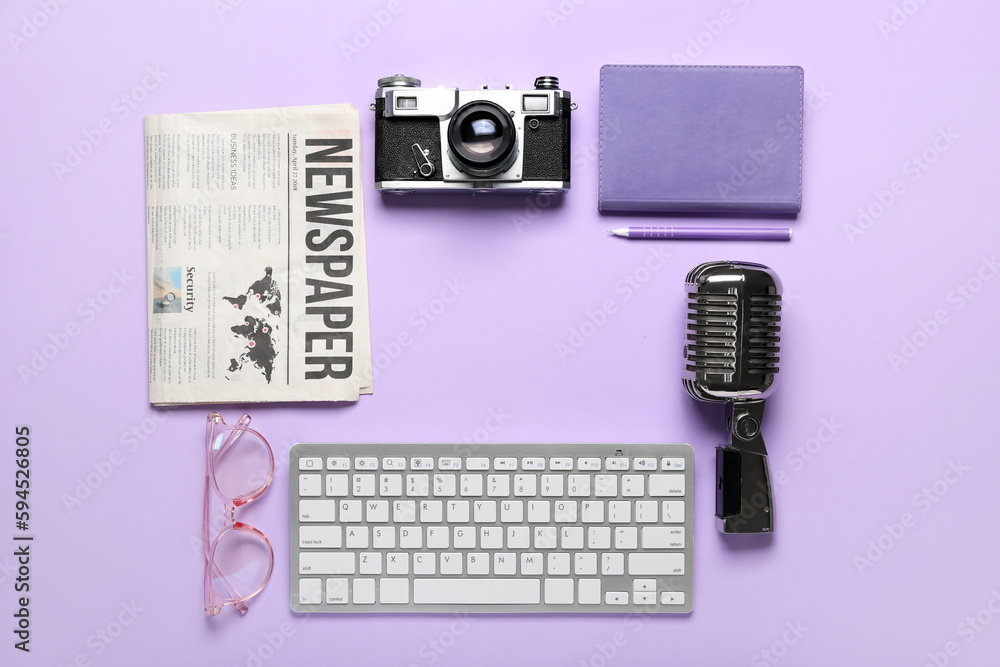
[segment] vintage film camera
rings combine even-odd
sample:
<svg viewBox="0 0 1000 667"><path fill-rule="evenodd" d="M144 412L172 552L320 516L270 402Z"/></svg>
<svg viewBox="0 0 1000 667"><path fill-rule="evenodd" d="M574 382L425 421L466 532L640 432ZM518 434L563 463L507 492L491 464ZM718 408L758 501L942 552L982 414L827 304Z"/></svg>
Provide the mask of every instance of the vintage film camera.
<svg viewBox="0 0 1000 667"><path fill-rule="evenodd" d="M391 193L470 191L474 193L498 191L527 192L551 194L561 193L570 188L570 121L573 105L569 92L560 89L557 77L544 76L535 79L535 90L490 89L466 90L441 87L421 87L420 80L401 75L379 79L374 103L369 107L375 111L375 184L377 189Z"/></svg>

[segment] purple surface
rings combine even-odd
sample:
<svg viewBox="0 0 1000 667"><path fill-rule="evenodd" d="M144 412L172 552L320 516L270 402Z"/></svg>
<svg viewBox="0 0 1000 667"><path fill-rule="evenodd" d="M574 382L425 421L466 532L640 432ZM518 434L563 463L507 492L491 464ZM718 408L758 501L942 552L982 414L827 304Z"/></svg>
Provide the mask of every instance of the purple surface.
<svg viewBox="0 0 1000 667"><path fill-rule="evenodd" d="M997 3L687 1L636 3L565 2L472 4L264 2L79 3L15 0L2 9L4 119L2 257L6 280L0 514L0 613L4 621L3 665L280 665L324 663L378 665L991 665L1000 652L1000 575L997 571L995 380L998 373L998 122ZM371 189L371 159L365 165L375 394L347 407L253 407L253 422L282 457L294 441L682 441L696 447L695 611L689 617L295 617L287 604L287 474L245 516L273 539L277 560L274 578L244 616L203 617L201 519L205 408L154 411L147 403L142 115L347 101L362 109L365 155L372 155L373 121L367 110L378 77L402 71L436 85L529 87L535 75L556 74L575 99L573 189L560 207L530 198L383 201ZM615 242L597 211L598 72L604 63L676 63L680 55L695 64L800 64L806 71L804 203L789 244ZM717 534L712 511L712 447L724 437L721 408L695 404L680 388L685 273L698 262L727 258L759 261L776 269L787 290L781 375L764 427L776 480L777 532L769 545L742 546ZM14 650L14 427L31 427L31 654ZM61 180L52 167L80 142L96 144ZM18 371L34 360L41 369L24 381Z"/></svg>

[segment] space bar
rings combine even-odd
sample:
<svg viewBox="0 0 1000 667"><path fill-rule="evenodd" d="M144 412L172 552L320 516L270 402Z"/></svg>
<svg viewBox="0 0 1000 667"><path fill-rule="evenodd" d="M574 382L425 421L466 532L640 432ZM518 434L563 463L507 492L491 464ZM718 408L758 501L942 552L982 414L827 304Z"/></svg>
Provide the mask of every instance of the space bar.
<svg viewBox="0 0 1000 667"><path fill-rule="evenodd" d="M540 579L512 579L506 580L492 579L457 578L455 579L413 579L413 603L418 604L463 604L467 605L486 604L540 604Z"/></svg>

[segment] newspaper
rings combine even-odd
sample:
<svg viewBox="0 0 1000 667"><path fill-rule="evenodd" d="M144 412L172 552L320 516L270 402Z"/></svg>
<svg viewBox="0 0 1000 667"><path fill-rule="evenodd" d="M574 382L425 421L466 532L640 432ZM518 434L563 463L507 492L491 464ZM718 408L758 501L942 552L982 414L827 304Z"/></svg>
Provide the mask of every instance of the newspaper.
<svg viewBox="0 0 1000 667"><path fill-rule="evenodd" d="M149 116L145 118L146 191L150 403L158 405L208 403L311 401L353 401L373 391L358 112L348 104L208 113Z"/></svg>

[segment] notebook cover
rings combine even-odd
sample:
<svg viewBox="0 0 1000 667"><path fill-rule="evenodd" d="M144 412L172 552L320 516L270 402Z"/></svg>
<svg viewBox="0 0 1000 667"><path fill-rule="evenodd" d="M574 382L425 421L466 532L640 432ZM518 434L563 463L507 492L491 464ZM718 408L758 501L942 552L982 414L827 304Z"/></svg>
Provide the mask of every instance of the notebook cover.
<svg viewBox="0 0 1000 667"><path fill-rule="evenodd" d="M665 66L605 65L601 70L599 192L600 211L697 212L797 213L801 207L803 68L796 66Z"/></svg>

